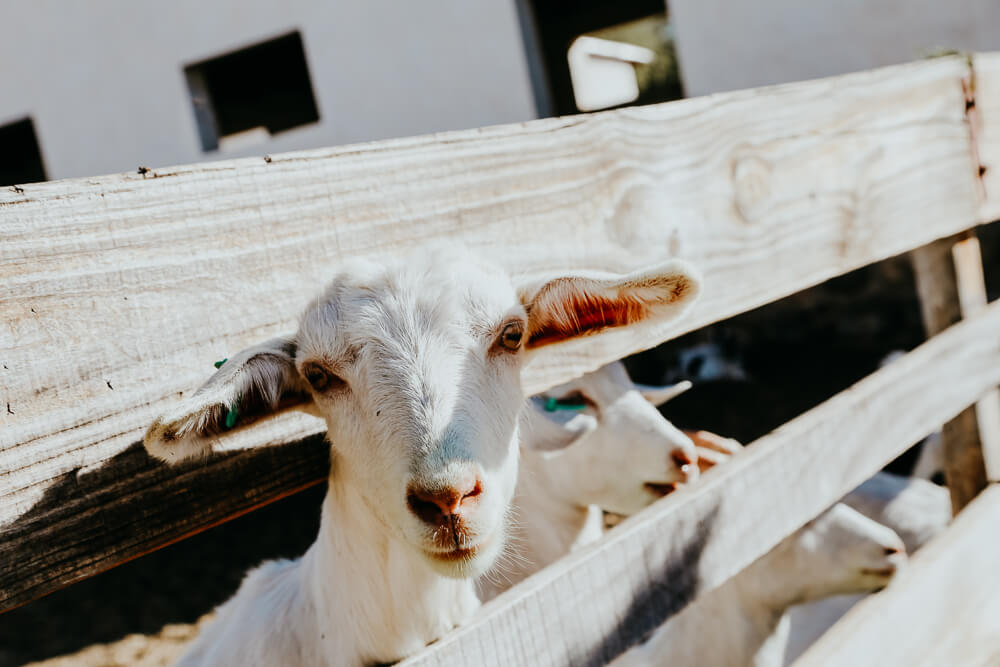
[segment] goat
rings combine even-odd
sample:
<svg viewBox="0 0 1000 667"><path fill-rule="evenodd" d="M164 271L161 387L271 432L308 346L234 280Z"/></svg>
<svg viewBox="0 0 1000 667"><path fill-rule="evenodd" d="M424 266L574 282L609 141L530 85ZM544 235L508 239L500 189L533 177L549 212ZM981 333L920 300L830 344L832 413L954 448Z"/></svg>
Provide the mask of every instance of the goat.
<svg viewBox="0 0 1000 667"><path fill-rule="evenodd" d="M480 596L486 601L571 551L597 540L604 532L604 511L630 516L680 485L695 480L702 463L720 461L720 451L730 455L734 450L728 441L705 433L696 434L703 446L697 450L692 439L661 416L656 407L690 387L688 382L664 388L633 384L622 362L614 362L532 399L523 416L524 425L518 484L513 503L517 523L513 530L512 545L516 545L503 570L479 580Z"/></svg>
<svg viewBox="0 0 1000 667"><path fill-rule="evenodd" d="M507 540L509 507L517 479L519 413L525 401L519 379L524 359L542 347L640 321L664 321L680 315L699 292L699 278L687 264L676 260L625 276L593 273L557 276L516 284L507 272L461 248L445 247L386 264L353 259L306 309L294 334L276 338L236 354L195 394L152 424L143 440L150 454L169 463L210 454L215 436L287 408L302 409L326 420L331 448L331 469L318 538L300 559L269 562L251 572L180 661L181 665L350 665L395 661L413 653L473 614L479 604L472 579L492 567Z"/></svg>
<svg viewBox="0 0 1000 667"><path fill-rule="evenodd" d="M868 517L888 527L897 533L902 540L908 553L913 553L948 527L952 517L951 503L948 490L923 479L902 477L881 471L851 492L841 501ZM792 607L788 612L788 627L786 643L783 649L783 664L790 664L797 658L831 626L865 596L862 594L839 595Z"/></svg>
<svg viewBox="0 0 1000 667"><path fill-rule="evenodd" d="M655 630L648 640L624 653L611 663L615 667L666 665L676 666L721 665L730 666L772 664L775 658L770 655L774 634L783 622L785 610L794 604L835 594L868 591L884 586L905 558L905 549L901 540L892 530L873 521L842 503L838 503L792 535L724 584L703 596ZM703 637L706 627L722 628L706 642Z"/></svg>

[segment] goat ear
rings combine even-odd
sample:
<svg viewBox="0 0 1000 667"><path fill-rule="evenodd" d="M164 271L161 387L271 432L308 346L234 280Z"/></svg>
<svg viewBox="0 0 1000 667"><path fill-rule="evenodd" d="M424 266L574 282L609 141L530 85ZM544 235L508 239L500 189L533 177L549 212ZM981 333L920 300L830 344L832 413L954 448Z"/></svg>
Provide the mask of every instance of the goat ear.
<svg viewBox="0 0 1000 667"><path fill-rule="evenodd" d="M521 288L519 294L528 314L528 336L526 347L532 349L613 328L631 325L641 321L653 320L666 321L680 316L696 298L700 291L700 279L696 271L686 262L673 260L646 270L626 275L598 274L559 276L536 285Z"/></svg>
<svg viewBox="0 0 1000 667"><path fill-rule="evenodd" d="M658 407L662 405L690 389L694 385L689 381L686 380L673 385L659 386L646 385L635 383L635 387L646 400Z"/></svg>
<svg viewBox="0 0 1000 667"><path fill-rule="evenodd" d="M597 426L597 420L593 416L569 411L548 412L544 408L544 401L533 396L521 411L521 428L520 445L528 449L550 452L565 449L585 435L595 430Z"/></svg>
<svg viewBox="0 0 1000 667"><path fill-rule="evenodd" d="M298 373L295 364L296 343L291 337L279 337L246 349L222 363L216 373L201 388L174 410L157 418L144 435L145 448L153 457L169 462L201 457L210 453L212 437L222 432L247 425L282 410L292 408L307 409L313 404L308 386Z"/></svg>

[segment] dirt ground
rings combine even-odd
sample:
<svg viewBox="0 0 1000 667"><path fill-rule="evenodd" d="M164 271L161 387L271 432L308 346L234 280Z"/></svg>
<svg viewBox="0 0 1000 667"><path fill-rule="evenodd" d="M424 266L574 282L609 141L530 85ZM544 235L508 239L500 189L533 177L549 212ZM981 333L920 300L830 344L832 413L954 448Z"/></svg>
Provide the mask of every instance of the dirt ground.
<svg viewBox="0 0 1000 667"><path fill-rule="evenodd" d="M667 368L676 367L679 350L704 341L715 342L746 369L748 379L705 382L666 405L664 414L682 428L706 428L748 443L874 371L886 353L913 348L924 339L912 276L906 259L896 259L857 271L783 300L691 334L629 359L627 363L637 382L661 382ZM196 633L196 622L235 591L245 571L265 559L301 555L315 536L324 488L319 486L51 595L0 617L0 667L26 664L116 666L167 665ZM1000 295L1000 226L992 225L981 232L991 299ZM906 455L892 468L907 472Z"/></svg>

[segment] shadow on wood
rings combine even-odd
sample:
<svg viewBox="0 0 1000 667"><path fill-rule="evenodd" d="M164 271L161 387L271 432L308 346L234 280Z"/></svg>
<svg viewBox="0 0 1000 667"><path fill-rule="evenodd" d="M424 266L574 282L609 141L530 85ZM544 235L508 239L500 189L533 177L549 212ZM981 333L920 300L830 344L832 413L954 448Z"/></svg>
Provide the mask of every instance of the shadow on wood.
<svg viewBox="0 0 1000 667"><path fill-rule="evenodd" d="M71 471L57 478L33 507L0 530L0 611L5 611L228 520L327 479L329 468L329 446L322 435L287 445L239 451L214 456L204 461L168 466L150 458L138 441L97 468Z"/></svg>
<svg viewBox="0 0 1000 667"><path fill-rule="evenodd" d="M686 541L679 542L672 555L661 567L661 571L651 578L648 587L635 594L629 607L613 630L581 658L572 659L569 663L597 667L602 666L642 640L651 632L694 600L698 591L698 565L703 551L711 535L718 509L718 503L698 524ZM674 536L663 538L674 540Z"/></svg>

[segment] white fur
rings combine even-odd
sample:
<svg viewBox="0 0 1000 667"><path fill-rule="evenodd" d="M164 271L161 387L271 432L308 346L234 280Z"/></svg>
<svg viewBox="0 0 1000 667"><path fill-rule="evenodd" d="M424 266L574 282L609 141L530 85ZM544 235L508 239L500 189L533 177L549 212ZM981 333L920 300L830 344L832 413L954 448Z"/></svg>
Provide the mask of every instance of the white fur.
<svg viewBox="0 0 1000 667"><path fill-rule="evenodd" d="M938 475L943 475L945 467L944 443L941 431L935 431L926 437L921 444L919 453L912 472L913 477L929 480Z"/></svg>
<svg viewBox="0 0 1000 667"><path fill-rule="evenodd" d="M718 588L699 598L697 604L689 606L656 630L646 642L630 650L611 663L616 667L667 665L674 667L721 665L729 667L770 664L773 659L769 640L781 624L785 610L791 605L831 595L872 590L885 585L893 572L905 559L904 546L896 533L839 502ZM705 637L708 628L719 628ZM885 550L897 550L888 555Z"/></svg>
<svg viewBox="0 0 1000 667"><path fill-rule="evenodd" d="M506 542L509 508L517 477L518 415L524 401L519 382L522 358L538 346L593 332L576 323L593 321L592 304L617 299L627 301L632 313L661 320L680 315L698 292L698 279L683 262L671 262L631 276L561 276L530 288L516 288L507 274L463 249L442 247L388 267L359 260L348 265L304 312L297 333L234 355L200 391L151 426L144 441L151 454L170 462L207 454L227 410L239 411L238 428L289 404L326 419L333 462L317 540L300 560L268 563L252 572L182 659L182 665L354 665L398 660L416 651L473 613L479 604L472 579L491 567ZM431 525L414 507L415 491L463 490L472 479L479 491L459 497L450 524ZM522 323L525 343L520 350L503 350L501 333L509 323ZM342 380L319 390L309 382L317 366Z"/></svg>
<svg viewBox="0 0 1000 667"><path fill-rule="evenodd" d="M693 441L664 418L648 399L663 401L676 395L686 387L653 388L633 384L622 362L614 362L533 399L525 412L519 480L514 500L515 522L510 558L500 563L498 571L480 580L481 597L488 600L576 548L597 540L604 532L603 510L630 516L662 496L644 483L665 484L690 482L697 478L697 455ZM543 405L547 398L576 397L587 402L586 410L546 412Z"/></svg>

